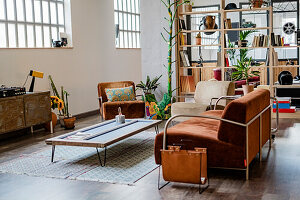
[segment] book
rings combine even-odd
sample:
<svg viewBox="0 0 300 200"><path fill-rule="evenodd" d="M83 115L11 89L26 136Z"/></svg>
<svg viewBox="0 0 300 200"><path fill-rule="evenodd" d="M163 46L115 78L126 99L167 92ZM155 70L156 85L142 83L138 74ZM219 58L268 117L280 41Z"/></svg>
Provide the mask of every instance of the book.
<svg viewBox="0 0 300 200"><path fill-rule="evenodd" d="M290 107L290 103L279 103L278 106L279 109L290 109L291 105ZM276 103L273 104L273 109L276 109Z"/></svg>
<svg viewBox="0 0 300 200"><path fill-rule="evenodd" d="M184 30L186 30L185 20L182 18L180 18L179 21L179 29Z"/></svg>
<svg viewBox="0 0 300 200"><path fill-rule="evenodd" d="M278 112L281 113L295 113L296 111L296 107L295 106L291 106L290 109L278 109ZM273 112L275 113L276 111L277 110L273 108Z"/></svg>
<svg viewBox="0 0 300 200"><path fill-rule="evenodd" d="M187 51L185 50L181 51L180 52L180 56L184 67L190 67L190 63L188 57Z"/></svg>
<svg viewBox="0 0 300 200"><path fill-rule="evenodd" d="M271 44L272 46L276 46L275 43L275 36L273 32L271 34Z"/></svg>

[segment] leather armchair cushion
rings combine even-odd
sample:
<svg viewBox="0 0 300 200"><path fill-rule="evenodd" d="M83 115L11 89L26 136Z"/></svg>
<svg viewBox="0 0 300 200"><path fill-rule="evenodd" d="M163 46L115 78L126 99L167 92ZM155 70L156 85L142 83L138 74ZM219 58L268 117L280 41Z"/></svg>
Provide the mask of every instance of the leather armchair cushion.
<svg viewBox="0 0 300 200"><path fill-rule="evenodd" d="M105 120L114 119L115 117L118 113L118 108L121 107L122 113L124 116L125 114L125 118L144 118L145 114L145 105L144 101L119 101L115 102L107 102L103 103L103 116Z"/></svg>

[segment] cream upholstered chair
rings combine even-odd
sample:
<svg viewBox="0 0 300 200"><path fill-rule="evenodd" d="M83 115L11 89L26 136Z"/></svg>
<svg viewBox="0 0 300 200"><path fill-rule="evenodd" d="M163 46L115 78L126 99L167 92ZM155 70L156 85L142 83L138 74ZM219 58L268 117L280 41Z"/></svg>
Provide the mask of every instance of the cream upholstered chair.
<svg viewBox="0 0 300 200"><path fill-rule="evenodd" d="M222 96L233 96L235 92L235 87L233 82L227 81L201 81L197 83L194 99L195 102L177 102L172 104L171 110L171 114L172 116L182 114L194 115L198 115L201 113L206 111L209 107L212 98L218 98ZM228 102L229 101L223 100L221 100L218 105L221 105L221 107L225 107ZM182 117L183 118L178 118L177 122L178 121L182 121L186 119Z"/></svg>

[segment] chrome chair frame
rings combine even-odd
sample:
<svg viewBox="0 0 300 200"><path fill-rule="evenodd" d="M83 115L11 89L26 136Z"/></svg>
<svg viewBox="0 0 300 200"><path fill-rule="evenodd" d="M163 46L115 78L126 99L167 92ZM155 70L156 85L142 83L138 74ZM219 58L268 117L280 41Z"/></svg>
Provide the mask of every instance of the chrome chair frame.
<svg viewBox="0 0 300 200"><path fill-rule="evenodd" d="M230 169L245 170L246 172L246 180L250 179L249 178L249 152L248 137L248 133L249 125L251 125L255 120L259 118L260 123L259 124L259 142L260 146L259 151L259 158L261 162L262 156L262 114L266 112L271 106L272 105L269 105L262 111L251 119L247 124L236 122L234 121L221 118L203 115L176 115L171 117L166 123L164 128L163 143L163 148L165 151L167 146L166 144L166 140L167 130L169 125L175 118L182 117L195 117L211 119L222 121L244 127L246 128L246 162L247 164L246 169L242 168L232 168ZM269 142L269 148L271 148L271 143L272 145L271 138L271 133L270 131Z"/></svg>

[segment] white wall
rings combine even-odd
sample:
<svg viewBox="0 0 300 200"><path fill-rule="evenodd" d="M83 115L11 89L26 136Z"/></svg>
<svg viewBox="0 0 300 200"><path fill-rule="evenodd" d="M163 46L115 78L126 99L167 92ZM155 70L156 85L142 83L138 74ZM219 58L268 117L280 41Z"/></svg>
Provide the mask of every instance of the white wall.
<svg viewBox="0 0 300 200"><path fill-rule="evenodd" d="M163 64L167 65L168 46L162 38L160 34L163 30L163 26L167 28L168 26L165 20L163 20L164 17L168 17L168 13L166 9L163 5L160 0L140 0L141 2L140 6L141 14L141 29L142 31L141 36L142 58L142 76L144 81L147 75L149 75L151 79L157 76L163 75L160 81L161 85L156 91L157 99L159 100L163 93L167 92L167 86L168 82L167 77L167 70ZM172 85L173 89L176 87L175 71L174 73ZM175 65L173 65L173 69L175 70ZM174 59L174 51L173 54L173 61Z"/></svg>
<svg viewBox="0 0 300 200"><path fill-rule="evenodd" d="M141 79L141 49L116 49L114 37L115 32L113 6L113 0L71 0L71 13L73 36L73 43L74 49L0 49L0 84L4 84L10 86L21 86L23 83L30 69L41 71L45 73L44 79L37 79L35 89L37 91L50 90L48 75L51 74L57 87L63 85L66 90L70 93L70 110L72 114L78 114L98 109L97 92L97 82L125 80L132 80L138 83ZM30 81L28 79L27 88L29 88Z"/></svg>

